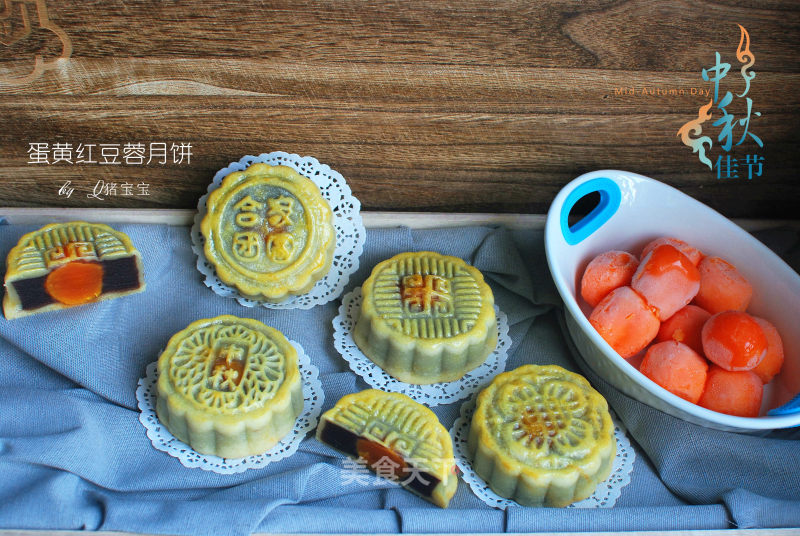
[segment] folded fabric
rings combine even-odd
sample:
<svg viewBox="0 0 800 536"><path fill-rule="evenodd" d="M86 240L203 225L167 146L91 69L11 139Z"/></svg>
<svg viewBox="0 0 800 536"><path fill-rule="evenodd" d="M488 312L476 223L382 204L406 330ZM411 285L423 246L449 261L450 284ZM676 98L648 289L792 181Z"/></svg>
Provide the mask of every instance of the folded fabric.
<svg viewBox="0 0 800 536"><path fill-rule="evenodd" d="M449 509L441 510L376 476L359 482L349 479L341 456L309 436L292 457L256 470L227 475L183 467L178 460L152 447L139 421L134 389L149 363L155 360L171 335L195 320L229 313L262 320L301 344L320 370L327 410L343 395L366 388L333 348L331 320L337 315L338 301L308 310L279 311L263 308L245 308L210 291L197 271L187 228L152 225L120 225L143 255L147 291L123 298L10 321L0 319L0 500L0 527L19 529L82 529L181 534L248 534L252 532L446 532L668 530L727 528L733 521L741 526L800 526L800 462L796 437L754 437L719 433L681 422L624 396L580 366L560 328L561 306L545 263L542 232L479 228L415 231L404 228L369 231L360 266L346 290L361 284L375 264L402 251L431 250L464 258L482 270L493 288L498 305L508 316L512 341L507 370L527 363L555 363L586 374L609 400L639 446L631 480L613 509L604 510L509 508L506 512L486 507L462 481ZM0 255L4 256L31 226L0 226ZM459 414L460 402L433 408L448 429Z"/></svg>

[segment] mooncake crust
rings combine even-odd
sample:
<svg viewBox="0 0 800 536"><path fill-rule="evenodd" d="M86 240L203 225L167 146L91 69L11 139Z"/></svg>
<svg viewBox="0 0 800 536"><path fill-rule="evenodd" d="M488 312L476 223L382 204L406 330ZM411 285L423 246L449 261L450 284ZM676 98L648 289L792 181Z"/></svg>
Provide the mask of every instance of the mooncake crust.
<svg viewBox="0 0 800 536"><path fill-rule="evenodd" d="M28 310L23 308L18 292L12 283L23 280L46 276L52 269L74 260L74 250L70 256L63 248L71 244L91 243L89 256L76 258L102 262L130 258L136 271L137 285L133 288L103 292L95 299L87 303L94 303L144 291L146 286L144 279L141 255L126 234L116 230L105 224L80 221L53 223L23 235L7 255L7 269L4 282L6 291L3 300L4 317L9 320L35 314L78 306L65 304L55 301L48 305ZM62 248L59 254L60 259L51 260L53 249Z"/></svg>
<svg viewBox="0 0 800 536"><path fill-rule="evenodd" d="M207 212L201 223L201 232L204 238L204 256L214 267L220 280L233 287L244 297L260 301L279 302L292 296L306 293L330 271L336 244L336 236L331 209L314 182L287 166L272 166L262 163L255 163L244 170L229 174L222 181L219 187L210 193L207 200Z"/></svg>
<svg viewBox="0 0 800 536"><path fill-rule="evenodd" d="M303 409L304 403L296 350L280 332L256 320L225 315L213 318L197 320L173 336L159 358L156 412L160 422L178 439L189 445L198 452L228 458L237 458L266 452L290 432Z"/></svg>
<svg viewBox="0 0 800 536"><path fill-rule="evenodd" d="M469 433L468 448L475 471L500 496L511 499L525 506L543 506L562 507L591 496L597 485L610 475L616 451L614 428L606 401L583 377L558 366L527 365L499 375L479 394Z"/></svg>
<svg viewBox="0 0 800 536"><path fill-rule="evenodd" d="M404 382L418 384L454 381L484 362L497 345L498 336L493 294L480 271L459 258L428 251L400 253L376 265L362 287L362 306L353 330L353 339L365 355L390 375Z"/></svg>
<svg viewBox="0 0 800 536"><path fill-rule="evenodd" d="M369 389L342 397L333 407L321 416L316 435L317 439L351 457L356 456L327 440L327 431L331 425L339 426L360 437L379 444L402 456L404 460L410 461L416 468L438 481L428 494L422 494L402 481L401 485L425 499L445 509L457 489L457 479L451 436L432 411L404 394Z"/></svg>

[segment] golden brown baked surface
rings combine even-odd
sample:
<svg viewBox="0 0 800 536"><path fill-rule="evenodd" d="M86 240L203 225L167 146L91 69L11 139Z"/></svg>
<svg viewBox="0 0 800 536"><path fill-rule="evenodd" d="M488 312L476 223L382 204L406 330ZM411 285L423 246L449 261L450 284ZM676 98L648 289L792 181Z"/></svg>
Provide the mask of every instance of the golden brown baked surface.
<svg viewBox="0 0 800 536"><path fill-rule="evenodd" d="M201 453L234 458L263 453L279 442L292 428L303 407L302 383L295 350L280 332L255 320L226 315L214 318L198 320L173 336L158 361L158 389L156 409L159 420L177 438Z"/></svg>
<svg viewBox="0 0 800 536"><path fill-rule="evenodd" d="M616 452L614 429L606 401L583 377L557 366L526 365L498 376L479 394L471 425L468 443L474 469L497 494L527 506L564 506L590 496L599 482L605 480L610 473Z"/></svg>
<svg viewBox="0 0 800 536"><path fill-rule="evenodd" d="M424 251L402 253L376 265L362 287L362 305L353 335L356 343L365 355L395 378L409 383L424 384L456 380L485 361L496 346L498 336L493 295L480 272L460 258Z"/></svg>
<svg viewBox="0 0 800 536"><path fill-rule="evenodd" d="M201 223L205 257L214 267L219 278L225 283L237 289L242 296L257 300L279 302L290 296L308 292L330 269L336 241L331 209L314 182L286 166L272 166L257 162L243 171L231 173L224 178L219 188L210 193L207 202L207 213Z"/></svg>

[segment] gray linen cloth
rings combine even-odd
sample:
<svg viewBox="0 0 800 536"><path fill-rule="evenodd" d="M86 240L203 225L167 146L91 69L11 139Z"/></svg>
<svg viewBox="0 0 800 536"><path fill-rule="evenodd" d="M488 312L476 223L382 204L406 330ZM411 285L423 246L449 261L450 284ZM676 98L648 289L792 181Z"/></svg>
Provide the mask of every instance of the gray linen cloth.
<svg viewBox="0 0 800 536"><path fill-rule="evenodd" d="M279 311L239 306L234 300L221 298L203 285L190 245L188 228L151 225L119 225L143 254L148 291L120 299L0 323L0 528L82 529L184 534L247 534L253 532L470 532L670 530L782 526L800 527L800 447L796 430L758 437L712 431L677 420L626 397L584 368L562 331L561 304L547 269L541 231L512 232L482 227L423 231L401 228L369 231L360 266L346 290L361 284L375 264L401 251L432 250L462 257L482 270L493 288L498 305L508 316L512 341L507 370L528 363L554 363L584 373L605 396L627 428L637 455L630 482L613 508L588 510L514 507L502 512L484 505L462 481L449 509L441 510L403 490L375 479L369 486L344 479L342 457L309 435L293 457L260 469L228 476L182 466L179 461L153 448L139 422L135 393L137 382L173 333L197 319L229 314L259 319L299 342L320 370L327 410L344 394L367 388L333 348L331 320L337 315L338 301L306 311ZM23 234L36 227L0 225L0 255L4 256ZM795 261L800 258L791 246L796 235L776 233L771 244ZM448 429L458 414L460 402L434 409Z"/></svg>

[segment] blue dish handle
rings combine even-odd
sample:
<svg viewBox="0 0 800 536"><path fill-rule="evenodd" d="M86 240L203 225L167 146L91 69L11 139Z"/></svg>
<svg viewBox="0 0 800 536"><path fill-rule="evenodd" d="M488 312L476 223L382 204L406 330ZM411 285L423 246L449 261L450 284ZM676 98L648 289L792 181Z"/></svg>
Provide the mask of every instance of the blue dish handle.
<svg viewBox="0 0 800 536"><path fill-rule="evenodd" d="M790 415L800 413L800 393L791 400L785 404L779 407L773 409L768 412L768 415L773 416L779 416Z"/></svg>
<svg viewBox="0 0 800 536"><path fill-rule="evenodd" d="M591 235L612 217L620 207L621 199L621 190L617 183L608 178L600 177L582 183L569 193L561 209L560 218L561 231L566 242L570 245L576 245ZM597 191L600 195L600 202L589 214L570 227L568 221L570 212L576 203L582 198Z"/></svg>

